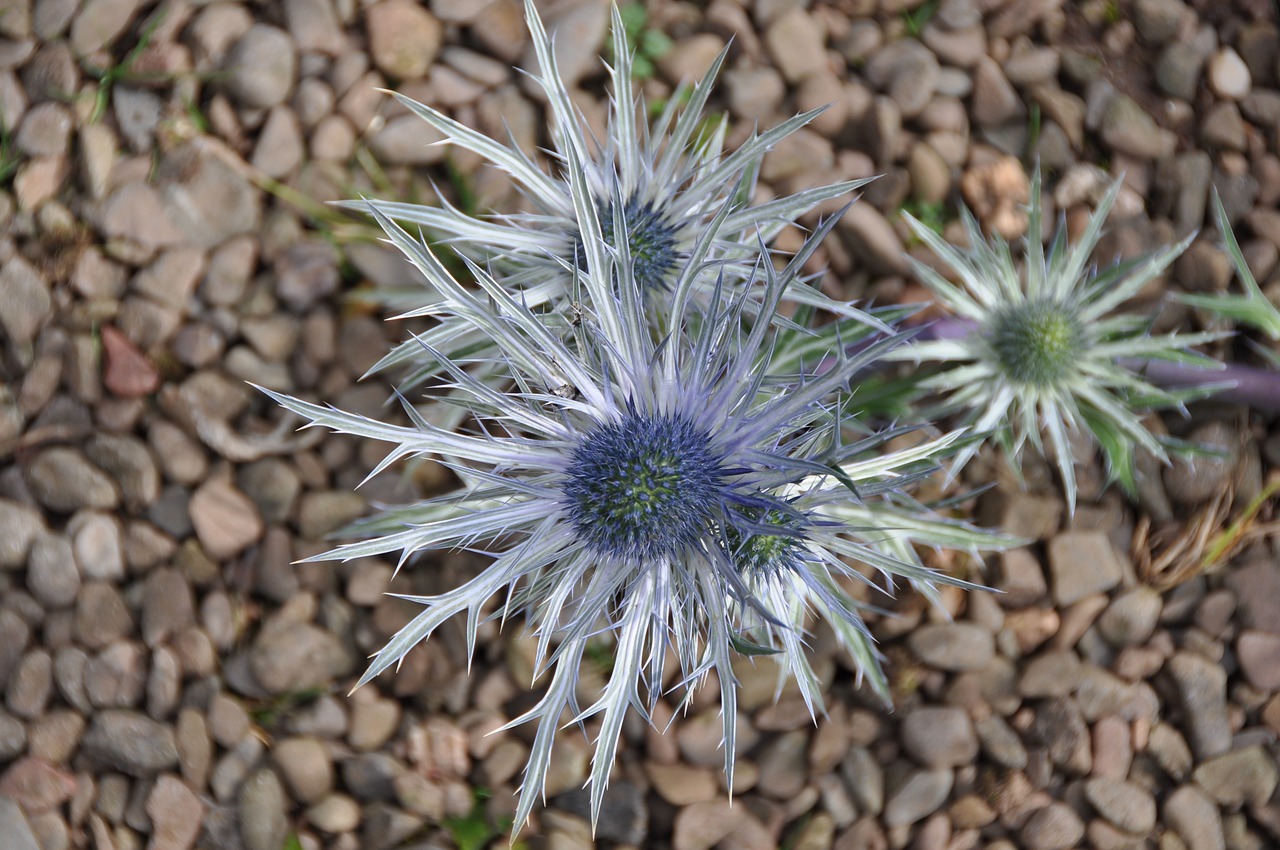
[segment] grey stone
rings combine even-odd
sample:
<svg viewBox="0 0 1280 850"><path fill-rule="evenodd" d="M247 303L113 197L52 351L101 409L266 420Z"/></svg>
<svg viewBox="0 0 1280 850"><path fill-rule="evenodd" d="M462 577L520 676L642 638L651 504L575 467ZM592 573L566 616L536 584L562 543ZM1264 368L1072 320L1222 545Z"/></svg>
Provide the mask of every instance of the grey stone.
<svg viewBox="0 0 1280 850"><path fill-rule="evenodd" d="M1060 606L1070 605L1088 596L1108 591L1120 583L1123 574L1114 549L1107 535L1101 531L1069 531L1055 536L1048 545L1049 565L1053 580L1054 598Z"/></svg>
<svg viewBox="0 0 1280 850"><path fill-rule="evenodd" d="M53 691L52 659L48 652L41 649L33 649L22 657L9 677L5 694L7 708L14 715L23 719L32 720L39 718L46 709Z"/></svg>
<svg viewBox="0 0 1280 850"><path fill-rule="evenodd" d="M1132 6L1134 27L1144 41L1154 45L1161 45L1173 39L1177 34L1184 21L1194 17L1194 13L1180 0L1137 0Z"/></svg>
<svg viewBox="0 0 1280 850"><path fill-rule="evenodd" d="M13 345L25 346L31 343L39 329L50 318L53 305L49 285L40 272L20 255L15 255L0 268L0 291L5 294L4 309L0 311L0 325Z"/></svg>
<svg viewBox="0 0 1280 850"><path fill-rule="evenodd" d="M271 748L271 755L293 797L302 803L312 803L323 797L333 789L334 775L329 749L318 739L307 737L294 737L281 740Z"/></svg>
<svg viewBox="0 0 1280 850"><path fill-rule="evenodd" d="M236 236L255 233L259 230L262 214L263 194L248 181L246 177L217 155L194 143L176 149L165 156L156 174L162 184L164 217L179 229L185 243L202 248L212 248Z"/></svg>
<svg viewBox="0 0 1280 850"><path fill-rule="evenodd" d="M134 508L148 506L158 498L161 487L160 473L146 444L140 439L130 434L96 434L85 444L85 453L94 464L108 474L117 486L126 504Z"/></svg>
<svg viewBox="0 0 1280 850"><path fill-rule="evenodd" d="M914 630L908 637L908 645L920 660L932 667L950 672L961 672L971 670L982 670L996 653L995 639L989 631L971 623L932 623Z"/></svg>
<svg viewBox="0 0 1280 850"><path fill-rule="evenodd" d="M32 547L27 576L27 586L36 600L49 610L66 607L74 603L81 584L70 542L65 537L48 534L40 537Z"/></svg>
<svg viewBox="0 0 1280 850"><path fill-rule="evenodd" d="M1076 846L1084 837L1084 825L1080 818L1070 806L1059 802L1053 802L1048 805L1035 811L1026 822L1021 831L1023 846L1029 850L1067 850Z"/></svg>
<svg viewBox="0 0 1280 850"><path fill-rule="evenodd" d="M934 813L944 804L950 793L954 783L953 772L948 769L914 771L889 797L884 808L883 823L889 827L901 827L915 823Z"/></svg>
<svg viewBox="0 0 1280 850"><path fill-rule="evenodd" d="M246 850L279 850L287 836L289 825L286 815L287 799L282 785L274 772L268 768L261 768L253 773L239 789L237 808L241 835Z"/></svg>
<svg viewBox="0 0 1280 850"><path fill-rule="evenodd" d="M624 781L610 784L604 793L595 834L596 838L636 847L644 846L648 835L649 817L645 792L633 783ZM555 798L555 806L587 820L591 817L590 792L584 789L577 789Z"/></svg>
<svg viewBox="0 0 1280 850"><path fill-rule="evenodd" d="M852 206L836 227L842 240L857 260L873 275L900 274L906 271L905 249L897 233L881 213L870 204L864 202Z"/></svg>
<svg viewBox="0 0 1280 850"><path fill-rule="evenodd" d="M250 108L265 109L281 104L292 90L297 74L297 61L296 48L287 33L274 26L260 23L253 25L236 43L227 56L224 69L228 72L226 87L236 99Z"/></svg>
<svg viewBox="0 0 1280 850"><path fill-rule="evenodd" d="M269 621L258 634L250 651L249 663L254 677L262 687L275 694L285 693L329 685L334 679L349 673L354 666L352 658L340 641L331 633L314 625L276 618Z"/></svg>
<svg viewBox="0 0 1280 850"><path fill-rule="evenodd" d="M149 151L155 143L155 132L163 115L164 103L159 96L152 92L127 86L118 85L112 88L112 109L121 133L135 154Z"/></svg>
<svg viewBox="0 0 1280 850"><path fill-rule="evenodd" d="M1132 783L1104 777L1095 777L1084 781L1083 788L1085 797L1098 813L1119 828L1129 833L1144 834L1152 831L1156 822L1156 803L1151 793L1140 786Z"/></svg>
<svg viewBox="0 0 1280 850"><path fill-rule="evenodd" d="M136 777L147 777L177 765L178 754L172 729L135 711L109 708L94 715L81 745L81 754L98 766Z"/></svg>
<svg viewBox="0 0 1280 850"><path fill-rule="evenodd" d="M1163 811L1165 823L1182 838L1188 850L1226 850L1221 817L1217 807L1211 799L1195 785L1184 785L1176 790L1165 800Z"/></svg>
<svg viewBox="0 0 1280 850"><path fill-rule="evenodd" d="M113 509L119 502L119 494L111 480L103 471L92 464L78 450L67 447L54 447L42 451L29 463L24 471L28 486L37 500L50 509L62 512L72 512L81 508Z"/></svg>
<svg viewBox="0 0 1280 850"><path fill-rule="evenodd" d="M194 596L184 577L177 570L170 568L161 568L150 572L144 584L141 617L141 631L144 643L153 648L166 642L174 635L194 622Z"/></svg>
<svg viewBox="0 0 1280 850"><path fill-rule="evenodd" d="M1215 421L1197 427L1186 437L1189 442L1198 444L1222 456L1177 456L1165 470L1164 478L1167 491L1174 502L1181 505L1197 505L1213 497L1227 485L1236 465L1240 438L1237 432L1225 422Z"/></svg>
<svg viewBox="0 0 1280 850"><path fill-rule="evenodd" d="M93 649L101 648L130 633L133 627L133 619L123 598L112 584L102 581L90 581L83 586L76 602L74 628L76 640L84 646Z"/></svg>
<svg viewBox="0 0 1280 850"><path fill-rule="evenodd" d="M1115 597L1099 618L1096 624L1100 634L1112 645L1121 648L1143 644L1152 635L1159 619L1163 604L1160 594L1147 586L1138 586Z"/></svg>
<svg viewBox="0 0 1280 850"><path fill-rule="evenodd" d="M1103 110L1099 130L1103 142L1113 150L1142 159L1158 159L1173 153L1176 141L1172 133L1158 125L1155 121L1136 101L1124 94L1116 93L1111 96Z"/></svg>
<svg viewBox="0 0 1280 850"><path fill-rule="evenodd" d="M1075 652L1070 650L1044 652L1026 661L1019 679L1018 690L1021 695L1028 698L1059 697L1066 696L1074 692L1080 681L1080 661Z"/></svg>
<svg viewBox="0 0 1280 850"><path fill-rule="evenodd" d="M26 505L5 499L0 499L0 570L7 570L20 567L25 564L33 543L40 537L44 527L43 519L39 513Z"/></svg>
<svg viewBox="0 0 1280 850"><path fill-rule="evenodd" d="M6 850L42 850L41 846L37 841L25 816L17 803L5 796L0 796L0 835L4 836Z"/></svg>
<svg viewBox="0 0 1280 850"><path fill-rule="evenodd" d="M1250 746L1225 753L1207 760L1194 769L1193 778L1218 804L1231 809L1237 809L1243 806L1262 807L1269 801L1277 786L1280 775L1275 758L1260 746Z"/></svg>
<svg viewBox="0 0 1280 850"><path fill-rule="evenodd" d="M62 156L68 152L68 140L72 124L72 117L69 110L61 104L50 102L38 104L28 110L16 135L14 141L18 149L30 156Z"/></svg>
<svg viewBox="0 0 1280 850"><path fill-rule="evenodd" d="M1177 697L1183 711L1184 724L1192 750L1200 760L1226 752L1231 742L1231 729L1226 700L1226 673L1222 667L1195 653L1184 651L1176 653L1166 664L1166 669L1172 679Z"/></svg>
<svg viewBox="0 0 1280 850"><path fill-rule="evenodd" d="M910 711L904 718L900 733L903 746L907 753L924 767L933 768L957 767L973 763L978 753L979 743L969 716L963 709L951 707L921 707Z"/></svg>

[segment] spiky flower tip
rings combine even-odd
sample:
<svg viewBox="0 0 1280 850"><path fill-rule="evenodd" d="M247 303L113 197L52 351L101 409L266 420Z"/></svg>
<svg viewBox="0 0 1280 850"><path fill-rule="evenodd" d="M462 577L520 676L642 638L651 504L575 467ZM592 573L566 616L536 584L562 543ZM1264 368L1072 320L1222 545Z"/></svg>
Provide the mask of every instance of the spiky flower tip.
<svg viewBox="0 0 1280 850"><path fill-rule="evenodd" d="M394 444L378 471L401 458L431 457L452 466L465 484L459 491L398 513L382 535L336 548L322 559L345 559L399 553L401 565L417 553L466 548L488 553L494 560L477 578L435 597L406 597L424 609L378 653L360 683L376 678L453 616L463 614L472 648L480 621L522 615L536 642L535 672L548 688L535 706L512 723L537 723L514 824L524 825L541 791L563 710L595 729L595 753L590 777L592 818L598 816L625 715L633 708L646 716L662 694L669 654L680 667L679 683L690 686L715 671L722 705L725 765L732 781L737 718L733 663L740 651L774 653L816 712L822 693L804 652L803 608L810 606L829 619L861 668L882 688L877 656L848 584L868 580L865 569L923 584L964 583L878 549L880 529L849 527L839 512L864 500L881 499L937 467L934 457L956 443L959 431L898 451L887 451L883 435L845 439L854 430L838 411L850 378L901 341L883 338L851 354L836 341L809 361L821 368L797 368L786 380L765 379L783 356L777 342L789 329L772 319L787 289L801 280L804 251L781 271L761 261L760 301L732 296L721 286L703 304L692 299L693 275L681 274L670 296L677 309L671 335L659 336L642 321L640 284L631 273L627 247L610 247L590 217L584 226L585 267L575 275L584 306L579 324L557 329L477 265L470 267L480 291L462 287L426 245L377 212L386 233L433 285L440 319L461 323L495 345L504 382L519 389L506 394L475 378L459 360L423 343L477 421L472 431L453 432L433 425L406 401L411 425L397 426L274 393L273 397L314 425ZM590 639L609 630L617 639L612 671L594 703L578 706L578 676Z"/></svg>
<svg viewBox="0 0 1280 850"><path fill-rule="evenodd" d="M518 291L525 304L553 316L568 314L575 299L572 271L584 268L585 217L594 217L606 244L616 251L624 227L649 322L657 326L670 320L669 296L686 268L700 273L690 296L705 304L718 280L730 290L759 283L749 272L763 248L782 227L825 202L852 192L868 181L846 181L751 205L761 160L773 146L814 119L821 109L798 115L766 131L754 134L731 153L724 150L728 120L704 118L706 105L729 48L720 53L698 85L675 91L651 126L648 105L636 94L632 57L618 8L612 8L612 92L606 138L599 143L588 131L561 78L551 40L530 0L526 0L526 17L539 68L531 78L547 94L553 167L545 170L527 151L500 143L425 104L398 94L394 97L443 135L445 143L473 152L507 174L533 209L529 214L472 216L446 203L438 207L379 200L351 201L348 206L420 227L471 260L493 270L508 291ZM438 373L439 365L411 340L393 351L370 371L407 367L414 371L402 386L412 389ZM427 332L426 341L451 357L487 344L474 329L452 319ZM812 287L800 286L788 292L786 298L838 315L878 324L849 304L827 298ZM419 289L387 295L388 304L409 316L435 314ZM718 238L698 249L699 236L714 224ZM492 349L478 352L481 360L492 354Z"/></svg>
<svg viewBox="0 0 1280 850"><path fill-rule="evenodd" d="M1189 246L1191 238L1099 271L1090 260L1122 183L1116 181L1098 205L1076 245L1068 245L1061 226L1046 253L1042 240L1039 169L1033 176L1025 254L1019 268L1008 245L999 236L987 240L969 210L961 210L970 248L961 251L910 215L905 216L913 231L960 279L957 286L926 265L913 260L912 267L941 303L971 328L955 338L915 342L892 356L937 364L942 368L921 383L941 399L927 414L939 416L957 413L979 433L999 432L1014 461L1027 443L1043 451L1045 436L1052 448L1069 505L1074 510L1077 490L1069 438L1073 432L1091 433L1103 450L1109 476L1134 493L1133 458L1139 448L1167 461L1167 446L1141 423L1142 416L1153 410L1181 405L1221 387L1212 384L1179 390L1160 389L1145 378L1143 364L1158 360L1218 369L1222 364L1191 349L1225 336L1220 333L1150 334L1148 318L1114 312L1169 266ZM978 449L976 442L959 452L953 467L958 470Z"/></svg>

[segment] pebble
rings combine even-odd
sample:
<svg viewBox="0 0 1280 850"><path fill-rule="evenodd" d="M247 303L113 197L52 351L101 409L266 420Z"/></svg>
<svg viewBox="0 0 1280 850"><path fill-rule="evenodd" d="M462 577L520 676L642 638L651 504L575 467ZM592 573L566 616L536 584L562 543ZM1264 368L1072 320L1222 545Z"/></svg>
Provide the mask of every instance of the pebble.
<svg viewBox="0 0 1280 850"><path fill-rule="evenodd" d="M1244 99L1250 92L1252 85L1251 75L1248 66L1236 51L1230 47L1223 47L1209 59L1206 69L1209 86L1218 97L1236 101Z"/></svg>
<svg viewBox="0 0 1280 850"><path fill-rule="evenodd" d="M240 491L226 477L216 476L203 483L192 495L188 507L192 524L201 544L212 558L221 559L232 557L257 541L265 528L254 503Z"/></svg>
<svg viewBox="0 0 1280 850"><path fill-rule="evenodd" d="M24 471L27 484L36 499L51 510L68 513L84 508L113 509L119 502L119 493L110 478L100 469L89 462L81 452L69 447L54 447L42 451L31 460Z"/></svg>
<svg viewBox="0 0 1280 850"><path fill-rule="evenodd" d="M443 28L438 19L420 5L410 0L383 0L368 7L365 16L365 25L372 59L378 69L394 80L406 81L422 78L434 62L442 44Z"/></svg>
<svg viewBox="0 0 1280 850"><path fill-rule="evenodd" d="M401 714L399 702L394 700L363 698L355 701L351 711L351 721L348 742L356 751L370 751L380 749L395 733L399 727Z"/></svg>
<svg viewBox="0 0 1280 850"><path fill-rule="evenodd" d="M837 226L837 231L852 254L864 264L868 271L876 275L899 274L906 272L905 250L901 240L896 232L881 213L870 204L865 201L851 206Z"/></svg>
<svg viewBox="0 0 1280 850"><path fill-rule="evenodd" d="M361 824L361 810L359 804L349 796L334 793L327 795L306 810L305 815L308 822L324 833L337 834L353 831Z"/></svg>
<svg viewBox="0 0 1280 850"><path fill-rule="evenodd" d="M994 640L992 634L979 626L968 623L927 624L914 630L908 637L908 647L923 662L937 669L952 672L959 672L982 669L989 663L994 654Z"/></svg>
<svg viewBox="0 0 1280 850"><path fill-rule="evenodd" d="M726 43L718 36L711 33L700 33L678 40L658 61L658 67L664 76L677 83L701 80L709 72L715 61L724 49Z"/></svg>
<svg viewBox="0 0 1280 850"><path fill-rule="evenodd" d="M72 126L72 116L66 107L58 103L46 102L32 107L26 114L14 138L17 148L29 156L58 156L67 154L69 136Z"/></svg>
<svg viewBox="0 0 1280 850"><path fill-rule="evenodd" d="M135 777L144 778L178 765L178 753L172 729L135 711L120 709L107 709L94 714L82 742L80 751L91 763Z"/></svg>
<svg viewBox="0 0 1280 850"><path fill-rule="evenodd" d="M644 764L645 773L657 794L671 804L681 806L710 801L716 797L718 790L716 775L712 769L695 767L683 763L665 764L649 761Z"/></svg>
<svg viewBox="0 0 1280 850"><path fill-rule="evenodd" d="M311 624L276 618L271 620L261 629L250 650L248 661L255 680L270 693L281 694L330 685L334 679L349 674L354 666L353 660L341 642L330 632Z"/></svg>
<svg viewBox="0 0 1280 850"><path fill-rule="evenodd" d="M1260 746L1251 746L1228 752L1205 761L1194 769L1192 776L1196 783L1221 805L1228 808L1237 809L1243 806L1260 807L1266 804L1276 789L1280 774L1275 758Z"/></svg>
<svg viewBox="0 0 1280 850"><path fill-rule="evenodd" d="M1139 586L1125 592L1114 598L1096 622L1099 633L1113 646L1120 648L1141 645L1148 640L1156 628L1163 605L1160 594L1148 586Z"/></svg>
<svg viewBox="0 0 1280 850"><path fill-rule="evenodd" d="M971 763L976 758L979 747L978 739L968 715L963 709L947 707L923 707L911 711L904 719L901 730L902 744L907 753L923 766L930 768L956 767Z"/></svg>
<svg viewBox="0 0 1280 850"><path fill-rule="evenodd" d="M74 603L81 584L71 544L65 537L46 534L37 539L31 550L27 574L27 586L34 598L48 610L66 607Z"/></svg>
<svg viewBox="0 0 1280 850"><path fill-rule="evenodd" d="M82 578L87 581L116 581L124 577L124 556L121 529L115 517L102 513L85 511L75 515L67 528L72 537L73 554Z"/></svg>
<svg viewBox="0 0 1280 850"><path fill-rule="evenodd" d="M1236 655L1242 671L1250 684L1263 691L1273 691L1280 690L1280 634L1257 631L1243 631L1236 642Z"/></svg>
<svg viewBox="0 0 1280 850"><path fill-rule="evenodd" d="M5 836L6 850L44 850L38 842L24 814L16 802L4 796L0 796L0 834Z"/></svg>
<svg viewBox="0 0 1280 850"><path fill-rule="evenodd" d="M33 649L23 656L9 677L6 690L6 706L11 713L20 718L31 720L39 718L45 710L53 691L52 659L48 652L41 649Z"/></svg>
<svg viewBox="0 0 1280 850"><path fill-rule="evenodd" d="M27 748L27 734L24 724L5 711L0 710L0 761L10 761L19 755Z"/></svg>
<svg viewBox="0 0 1280 850"><path fill-rule="evenodd" d="M996 61L985 55L975 65L973 71L973 90L971 98L970 116L974 123L982 127L996 127L1011 121L1023 113L1025 108L1020 97Z"/></svg>
<svg viewBox="0 0 1280 850"><path fill-rule="evenodd" d="M1141 786L1121 780L1099 777L1094 777L1083 782L1084 796L1099 814L1116 826L1129 833L1144 834L1152 831L1156 822L1156 803L1151 793Z"/></svg>
<svg viewBox="0 0 1280 850"><path fill-rule="evenodd" d="M256 109L268 109L283 102L293 88L297 73L297 57L295 45L287 33L277 27L268 24L256 23L246 31L227 54L224 66L227 90L245 106Z"/></svg>
<svg viewBox="0 0 1280 850"><path fill-rule="evenodd" d="M1004 719L995 713L977 721L975 727L983 753L998 764L1014 770L1022 770L1027 766L1028 755L1020 737Z"/></svg>
<svg viewBox="0 0 1280 850"><path fill-rule="evenodd" d="M906 779L887 799L882 820L886 826L893 828L911 825L929 816L939 809L949 796L954 783L953 772L947 769L913 771Z"/></svg>
<svg viewBox="0 0 1280 850"><path fill-rule="evenodd" d="M333 4L330 0L285 0L284 13L290 35L300 51L313 51L330 55L340 55L349 46Z"/></svg>
<svg viewBox="0 0 1280 850"><path fill-rule="evenodd" d="M141 631L144 642L151 647L159 646L194 621L194 597L186 581L176 569L162 568L150 573L145 581L141 617Z"/></svg>
<svg viewBox="0 0 1280 850"><path fill-rule="evenodd" d="M1018 692L1026 698L1062 697L1073 693L1079 684L1081 665L1078 657L1074 651L1068 650L1043 652L1025 662L1018 683Z"/></svg>
<svg viewBox="0 0 1280 850"><path fill-rule="evenodd" d="M1053 587L1053 595L1059 606L1069 606L1091 595L1108 591L1120 583L1123 574L1116 553L1107 535L1103 531L1068 531L1054 537L1048 545L1048 557Z"/></svg>
<svg viewBox="0 0 1280 850"><path fill-rule="evenodd" d="M797 730L778 735L761 747L755 757L761 773L756 787L763 794L781 800L792 800L800 793L808 780L807 757L809 734L807 730Z"/></svg>
<svg viewBox="0 0 1280 850"><path fill-rule="evenodd" d="M1054 802L1035 811L1028 819L1021 831L1021 836L1025 850L1067 850L1076 846L1084 837L1084 825L1080 818L1070 806L1059 802Z"/></svg>
<svg viewBox="0 0 1280 850"><path fill-rule="evenodd" d="M44 523L40 513L25 505L6 499L0 498L0 570L8 570L22 566L26 561L33 544L43 533Z"/></svg>
<svg viewBox="0 0 1280 850"><path fill-rule="evenodd" d="M1163 808L1164 822L1180 836L1188 850L1226 850L1221 817L1217 806L1204 792L1194 785L1184 785L1176 790L1165 800Z"/></svg>
<svg viewBox="0 0 1280 850"><path fill-rule="evenodd" d="M1221 457L1213 456L1175 457L1164 473L1165 485L1171 499L1178 504L1191 506L1199 504L1215 496L1227 485L1236 465L1236 452L1239 441L1239 434L1225 422L1215 421L1197 427L1187 437L1188 442L1201 444L1211 450L1223 453Z"/></svg>
<svg viewBox="0 0 1280 850"><path fill-rule="evenodd" d="M245 850L278 850L284 843L289 827L286 817L287 798L279 779L270 768L263 767L254 772L239 789L236 809Z"/></svg>
<svg viewBox="0 0 1280 850"><path fill-rule="evenodd" d="M76 600L74 634L77 642L89 649L100 649L130 633L133 628L133 619L128 607L115 586L105 581L90 581L83 586Z"/></svg>
<svg viewBox="0 0 1280 850"><path fill-rule="evenodd" d="M674 850L708 850L718 844L733 831L741 811L742 806L733 806L726 798L691 804L680 808L674 822L672 844Z"/></svg>
<svg viewBox="0 0 1280 850"><path fill-rule="evenodd" d="M1226 752L1231 743L1231 729L1226 700L1226 673L1221 666L1195 653L1182 651L1175 654L1166 664L1184 715L1183 727L1186 731L1191 749L1200 760Z"/></svg>
<svg viewBox="0 0 1280 850"><path fill-rule="evenodd" d="M826 71L827 59L823 35L813 16L800 8L794 8L773 21L765 31L764 42L777 68L788 82L796 84L808 77Z"/></svg>
<svg viewBox="0 0 1280 850"><path fill-rule="evenodd" d="M867 80L878 89L887 93L897 105L903 118L913 118L919 115L932 98L936 89L940 67L937 59L927 47L914 39L906 39L888 45L879 51L866 66L865 73Z"/></svg>
<svg viewBox="0 0 1280 850"><path fill-rule="evenodd" d="M71 775L37 758L25 757L11 764L0 775L0 796L15 801L28 813L43 812L62 805L75 793L76 783Z"/></svg>
<svg viewBox="0 0 1280 850"><path fill-rule="evenodd" d="M313 803L332 791L334 779L333 767L328 748L319 739L304 737L295 737L282 740L271 748L271 756L294 798L303 803Z"/></svg>
<svg viewBox="0 0 1280 850"><path fill-rule="evenodd" d="M190 850L194 845L199 834L205 811L205 804L184 782L170 774L163 774L156 780L147 797L145 809L152 825L149 850Z"/></svg>
<svg viewBox="0 0 1280 850"><path fill-rule="evenodd" d="M1161 159L1171 154L1177 141L1171 132L1159 126L1153 118L1135 101L1127 95L1116 93L1111 96L1103 110L1099 130L1103 142L1114 151L1145 160Z"/></svg>

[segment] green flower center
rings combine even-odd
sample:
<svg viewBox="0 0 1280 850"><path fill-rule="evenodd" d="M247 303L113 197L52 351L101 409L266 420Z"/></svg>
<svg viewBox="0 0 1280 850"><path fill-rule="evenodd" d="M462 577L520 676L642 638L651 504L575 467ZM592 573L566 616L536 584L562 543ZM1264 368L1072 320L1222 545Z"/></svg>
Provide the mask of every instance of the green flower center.
<svg viewBox="0 0 1280 850"><path fill-rule="evenodd" d="M1014 382L1036 386L1046 386L1056 383L1072 370L1083 349L1085 337L1083 326L1073 311L1053 301L1035 301L1007 308L996 315L988 324L986 330L990 346L1005 375Z"/></svg>
<svg viewBox="0 0 1280 850"><path fill-rule="evenodd" d="M794 533L770 534L761 532L747 533L729 526L726 531L731 558L741 574L768 577L796 568L803 559L803 545ZM798 522L792 515L780 510L769 510L755 521L760 525L777 528L786 532L796 532Z"/></svg>

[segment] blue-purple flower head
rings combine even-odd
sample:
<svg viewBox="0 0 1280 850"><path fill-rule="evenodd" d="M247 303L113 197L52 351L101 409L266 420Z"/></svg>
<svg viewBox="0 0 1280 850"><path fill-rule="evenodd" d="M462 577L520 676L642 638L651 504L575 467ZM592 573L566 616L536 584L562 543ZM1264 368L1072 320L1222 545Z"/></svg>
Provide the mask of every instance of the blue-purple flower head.
<svg viewBox="0 0 1280 850"><path fill-rule="evenodd" d="M438 292L433 312L490 340L501 359L475 364L421 343L478 423L468 433L440 429L406 403L412 424L400 427L275 394L276 398L314 424L396 445L379 469L403 457L433 457L453 467L465 485L457 492L416 506L415 520L322 556L343 559L399 552L402 564L417 553L465 548L492 554L489 568L462 586L434 597L406 597L424 609L379 652L361 682L372 680L454 615L465 615L470 642L483 619L521 614L537 640L536 674L549 682L537 706L512 723L538 723L516 819L522 825L539 796L562 710L599 723L591 778L593 815L598 813L625 714L633 709L645 716L662 693L669 653L677 660L682 687L717 672L724 719L725 765L732 778L737 718L733 660L745 646L773 653L787 675L796 675L813 710L821 706L820 688L804 654L806 609L825 615L872 681L882 682L871 639L846 585L866 580L865 567L927 585L952 580L924 569L913 558L888 555L839 513L863 498L878 498L934 468L933 458L956 440L955 433L903 451L886 452L883 437L855 433L839 412L850 378L900 341L884 337L852 353L836 338L786 327L773 318L789 286L805 286L800 268L833 225L825 221L786 269L760 262L758 287L732 292L722 284L701 302L692 296L700 281L684 267L671 288L672 331L660 336L645 319L642 288L625 238L609 243L593 210L584 210L583 267L569 266L581 311L576 320L559 322L523 302L476 264L470 268L480 291L461 286L424 243L383 215L380 224ZM588 643L603 630L616 639L612 674L594 704L577 705L578 674ZM511 392L470 374L477 365L500 370ZM693 247L705 256L718 236L713 225ZM779 345L797 334L828 346ZM615 231L627 236L624 218L615 214Z"/></svg>

